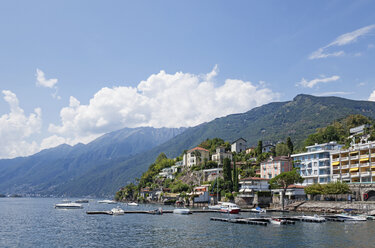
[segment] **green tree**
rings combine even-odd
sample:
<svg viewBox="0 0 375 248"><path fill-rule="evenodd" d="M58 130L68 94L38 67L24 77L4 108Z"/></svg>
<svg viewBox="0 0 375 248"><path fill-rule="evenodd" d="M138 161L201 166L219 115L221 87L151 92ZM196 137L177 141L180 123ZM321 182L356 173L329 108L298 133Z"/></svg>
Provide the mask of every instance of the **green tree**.
<svg viewBox="0 0 375 248"><path fill-rule="evenodd" d="M286 144L289 149L290 153L291 154L292 154L294 150L294 146L290 137L288 137L286 141Z"/></svg>
<svg viewBox="0 0 375 248"><path fill-rule="evenodd" d="M231 164L231 162L229 158L225 158L223 162L223 172L224 182L229 185L229 188L231 192L232 190L233 183L232 181Z"/></svg>
<svg viewBox="0 0 375 248"><path fill-rule="evenodd" d="M238 172L236 164L236 160L234 157L233 162L233 190L236 192L238 192Z"/></svg>
<svg viewBox="0 0 375 248"><path fill-rule="evenodd" d="M351 191L348 184L347 183L339 182L331 182L325 185L324 184L324 188L323 193L326 194L336 194L334 195L341 194L346 194L351 192Z"/></svg>
<svg viewBox="0 0 375 248"><path fill-rule="evenodd" d="M278 143L276 146L275 150L276 154L276 156L287 156L291 153L290 150L286 144L282 143Z"/></svg>
<svg viewBox="0 0 375 248"><path fill-rule="evenodd" d="M259 139L258 144L255 151L256 151L256 155L258 156L262 154L262 149L263 147L262 140L260 140Z"/></svg>
<svg viewBox="0 0 375 248"><path fill-rule="evenodd" d="M275 189L277 188L281 188L283 189L282 194L282 200L283 198L282 204L282 208L284 211L284 203L285 195L287 188L291 185L298 183L302 183L304 180L300 175L299 171L297 171L297 169L293 169L293 170L288 172L284 172L271 179L269 183L270 183L271 188Z"/></svg>
<svg viewBox="0 0 375 248"><path fill-rule="evenodd" d="M304 192L307 194L314 195L318 195L323 194L324 190L324 186L318 183L314 184L308 186L304 188Z"/></svg>

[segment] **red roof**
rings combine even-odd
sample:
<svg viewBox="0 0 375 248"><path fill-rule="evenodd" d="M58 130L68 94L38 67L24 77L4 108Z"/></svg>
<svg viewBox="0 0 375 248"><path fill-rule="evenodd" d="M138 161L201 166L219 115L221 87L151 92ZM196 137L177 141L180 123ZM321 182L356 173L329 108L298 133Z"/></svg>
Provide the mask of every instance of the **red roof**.
<svg viewBox="0 0 375 248"><path fill-rule="evenodd" d="M290 185L289 184L288 189L296 188L296 189L300 188L298 189L304 189L305 187L301 185Z"/></svg>
<svg viewBox="0 0 375 248"><path fill-rule="evenodd" d="M255 177L247 177L249 178L244 178L239 181L245 181L258 180L262 180L269 181L270 179Z"/></svg>
<svg viewBox="0 0 375 248"><path fill-rule="evenodd" d="M187 152L191 152L195 150L200 150L204 151L209 152L209 150L199 147L196 147L191 149Z"/></svg>

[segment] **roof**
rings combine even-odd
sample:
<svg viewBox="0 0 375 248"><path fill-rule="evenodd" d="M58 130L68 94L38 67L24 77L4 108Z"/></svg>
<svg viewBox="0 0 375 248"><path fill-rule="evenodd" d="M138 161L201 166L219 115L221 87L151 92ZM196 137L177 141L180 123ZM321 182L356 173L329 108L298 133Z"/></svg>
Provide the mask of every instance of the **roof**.
<svg viewBox="0 0 375 248"><path fill-rule="evenodd" d="M288 189L294 189L292 188L297 189L304 189L305 187L301 185L290 185L289 184Z"/></svg>
<svg viewBox="0 0 375 248"><path fill-rule="evenodd" d="M210 151L201 147L196 147L191 149L187 152L189 153L195 150L199 150L208 152Z"/></svg>
<svg viewBox="0 0 375 248"><path fill-rule="evenodd" d="M231 144L233 144L242 139L243 141L248 142L243 138L242 137L232 142Z"/></svg>
<svg viewBox="0 0 375 248"><path fill-rule="evenodd" d="M275 161L287 161L291 160L291 157L285 156L280 156L276 157L271 157L264 162ZM263 161L262 163L264 163Z"/></svg>
<svg viewBox="0 0 375 248"><path fill-rule="evenodd" d="M244 178L239 181L249 181L254 180L252 181L256 180L260 181L261 180L267 181L271 180L266 178L252 177L247 177L249 178Z"/></svg>

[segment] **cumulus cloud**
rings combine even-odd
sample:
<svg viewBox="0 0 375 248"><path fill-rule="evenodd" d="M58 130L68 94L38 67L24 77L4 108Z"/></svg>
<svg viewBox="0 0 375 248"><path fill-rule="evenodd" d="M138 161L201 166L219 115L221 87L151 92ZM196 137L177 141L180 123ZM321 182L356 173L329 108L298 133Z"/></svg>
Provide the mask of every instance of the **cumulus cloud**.
<svg viewBox="0 0 375 248"><path fill-rule="evenodd" d="M374 90L369 97L369 99L367 100L371 101L375 101L375 90Z"/></svg>
<svg viewBox="0 0 375 248"><path fill-rule="evenodd" d="M53 98L60 99L62 98L59 96L58 95L58 89L56 85L58 83L58 79L53 78L51 79L46 79L45 74L42 70L38 69L36 71L36 85L42 87L50 88L55 90L54 94L53 92L52 94Z"/></svg>
<svg viewBox="0 0 375 248"><path fill-rule="evenodd" d="M326 83L336 81L340 79L340 77L336 75L329 77L324 77L318 78L308 81L306 79L302 78L302 80L295 85L305 87L309 88L312 88L318 84L321 83Z"/></svg>
<svg viewBox="0 0 375 248"><path fill-rule="evenodd" d="M323 47L313 52L309 57L309 59L317 59L331 57L336 57L345 55L345 52L341 50L339 51L332 52L326 51L333 47L338 47L346 45L353 43L357 41L359 37L366 35L374 29L375 29L375 24L373 24L356 30L352 32L346 33L337 37L334 41Z"/></svg>
<svg viewBox="0 0 375 248"><path fill-rule="evenodd" d="M178 72L174 74L169 74L164 71L152 75L145 80L140 82L136 87L128 87L122 86L110 88L105 87L98 91L87 104L81 104L78 99L71 96L69 106L63 108L60 113L61 125L50 124L49 131L57 136L50 139L59 141L59 137L64 137L71 143L86 141L104 133L126 127L150 126L155 127L181 127L194 126L212 119L234 113L244 112L252 108L269 102L278 99L279 95L263 85L256 85L248 81L228 79L221 85L217 85L212 81L218 72L217 65L210 73L203 75L196 75L188 73Z"/></svg>
<svg viewBox="0 0 375 248"><path fill-rule="evenodd" d="M1 145L0 154L0 158L11 158L19 156L24 156L32 154L38 151L40 146L35 142L27 142L27 138L40 131L42 123L41 114L41 109L37 108L28 116L25 115L24 110L19 107L19 102L17 96L12 92L8 90L3 90L4 99L9 105L11 111L7 114L3 114L0 118L0 147Z"/></svg>

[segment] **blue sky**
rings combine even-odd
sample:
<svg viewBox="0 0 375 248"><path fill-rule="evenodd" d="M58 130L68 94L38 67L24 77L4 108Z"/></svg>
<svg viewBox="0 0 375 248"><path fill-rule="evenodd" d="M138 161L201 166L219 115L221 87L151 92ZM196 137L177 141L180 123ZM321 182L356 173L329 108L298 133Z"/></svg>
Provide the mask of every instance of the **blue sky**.
<svg viewBox="0 0 375 248"><path fill-rule="evenodd" d="M0 88L1 92L0 105L0 158L29 155L42 149L66 143L88 142L101 134L125 127L147 126L162 127L192 126L224 115L246 111L254 107L273 101L286 101L301 93L320 95L331 95L360 100L375 100L375 16L373 12L375 5L374 1L313 1L80 1L1 1L0 6Z"/></svg>

